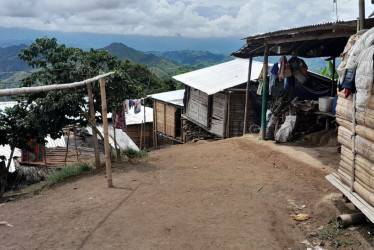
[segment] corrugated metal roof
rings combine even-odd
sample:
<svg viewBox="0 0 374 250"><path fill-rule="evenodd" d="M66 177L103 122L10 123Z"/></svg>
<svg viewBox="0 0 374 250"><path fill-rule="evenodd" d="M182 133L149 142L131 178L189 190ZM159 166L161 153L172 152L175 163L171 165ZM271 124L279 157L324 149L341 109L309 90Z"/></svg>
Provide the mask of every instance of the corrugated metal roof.
<svg viewBox="0 0 374 250"><path fill-rule="evenodd" d="M61 138L53 139L49 136L46 136L48 137L44 139L47 141L46 146L46 148L64 147L66 147L66 142L64 136L59 137Z"/></svg>
<svg viewBox="0 0 374 250"><path fill-rule="evenodd" d="M141 112L135 114L134 110L136 110L133 108L129 109L128 115L127 113L126 116L126 124L128 125L132 125L139 124L143 123L144 119L144 109L145 111L145 116L146 114L145 121L146 122L153 122L153 108L141 106Z"/></svg>
<svg viewBox="0 0 374 250"><path fill-rule="evenodd" d="M194 71L186 73L179 75L173 76L173 78L184 84L199 90L206 93L210 95L224 90L247 82L249 61L246 59L236 59L231 61L212 66ZM251 80L257 79L262 69L263 63L261 62L253 61L252 66L251 76Z"/></svg>
<svg viewBox="0 0 374 250"><path fill-rule="evenodd" d="M147 96L153 99L161 101L167 103L169 103L183 107L184 106L183 102L184 94L185 90L184 89L178 90L160 93L149 95Z"/></svg>
<svg viewBox="0 0 374 250"><path fill-rule="evenodd" d="M139 151L139 149L137 146L127 134L128 133L124 132L120 129L115 129L116 136L116 140L119 147L123 150L129 149L133 149ZM113 126L110 122L108 125L109 141L110 145L114 148L115 148L114 135ZM103 124L97 124L97 127L101 134L104 135ZM92 128L88 126L86 128L91 135L92 133Z"/></svg>

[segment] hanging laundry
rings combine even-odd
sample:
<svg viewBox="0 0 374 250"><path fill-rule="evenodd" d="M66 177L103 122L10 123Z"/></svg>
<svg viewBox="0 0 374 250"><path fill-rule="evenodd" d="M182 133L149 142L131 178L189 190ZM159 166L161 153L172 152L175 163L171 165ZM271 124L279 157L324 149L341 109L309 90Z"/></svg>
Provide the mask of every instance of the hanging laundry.
<svg viewBox="0 0 374 250"><path fill-rule="evenodd" d="M134 112L136 114L141 112L141 102L136 99L135 101L135 105Z"/></svg>
<svg viewBox="0 0 374 250"><path fill-rule="evenodd" d="M280 59L279 65L278 76L279 80L281 81L285 79L285 66L287 62L287 60L286 56L282 56Z"/></svg>
<svg viewBox="0 0 374 250"><path fill-rule="evenodd" d="M129 107L130 109L135 106L135 101L131 99L129 101Z"/></svg>
<svg viewBox="0 0 374 250"><path fill-rule="evenodd" d="M273 86L275 85L277 77L277 74L275 74L271 72L269 75L269 95L271 95L271 91Z"/></svg>
<svg viewBox="0 0 374 250"><path fill-rule="evenodd" d="M117 129L121 129L125 131L126 129L126 122L124 109L124 105L122 104L118 104L117 108L118 112L115 117L115 128Z"/></svg>
<svg viewBox="0 0 374 250"><path fill-rule="evenodd" d="M129 101L127 98L124 102L124 110L125 114L128 114L129 110Z"/></svg>

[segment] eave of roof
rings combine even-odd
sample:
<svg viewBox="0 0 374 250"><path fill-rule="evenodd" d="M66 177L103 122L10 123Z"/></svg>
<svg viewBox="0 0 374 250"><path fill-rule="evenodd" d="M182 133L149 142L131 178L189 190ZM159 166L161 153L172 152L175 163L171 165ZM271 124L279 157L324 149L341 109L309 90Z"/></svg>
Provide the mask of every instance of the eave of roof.
<svg viewBox="0 0 374 250"><path fill-rule="evenodd" d="M329 23L318 24L271 32L247 37L242 40L246 40L246 44L238 50L232 53L232 56L243 58L247 58L259 56L263 56L265 52L265 44L269 46L270 50L268 56L279 55L295 55L303 57L338 57L343 50L347 41L351 35L356 33L357 20L352 20L352 21ZM374 19L366 19L365 24L367 28L374 26Z"/></svg>

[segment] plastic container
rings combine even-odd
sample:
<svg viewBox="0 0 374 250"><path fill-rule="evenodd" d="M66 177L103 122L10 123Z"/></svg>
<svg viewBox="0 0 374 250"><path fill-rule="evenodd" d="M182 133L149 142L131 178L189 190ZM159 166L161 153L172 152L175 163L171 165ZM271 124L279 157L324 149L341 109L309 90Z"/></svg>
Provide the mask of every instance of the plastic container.
<svg viewBox="0 0 374 250"><path fill-rule="evenodd" d="M324 112L332 112L333 108L333 104L335 97L320 97L319 100L319 111Z"/></svg>

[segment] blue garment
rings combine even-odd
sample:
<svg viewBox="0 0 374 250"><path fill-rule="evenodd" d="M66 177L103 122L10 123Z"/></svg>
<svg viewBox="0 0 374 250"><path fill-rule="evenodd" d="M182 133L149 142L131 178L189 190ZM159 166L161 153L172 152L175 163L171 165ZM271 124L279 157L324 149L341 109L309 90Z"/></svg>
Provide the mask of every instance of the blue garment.
<svg viewBox="0 0 374 250"><path fill-rule="evenodd" d="M279 63L275 63L272 67L270 71L271 71L272 74L277 74L279 69L278 64Z"/></svg>
<svg viewBox="0 0 374 250"><path fill-rule="evenodd" d="M291 76L292 77L288 77L284 79L284 89L287 90L291 89L291 88L295 87L295 77Z"/></svg>
<svg viewBox="0 0 374 250"><path fill-rule="evenodd" d="M271 92L272 88L275 84L277 78L277 74L270 73L269 78L269 95L271 95Z"/></svg>

